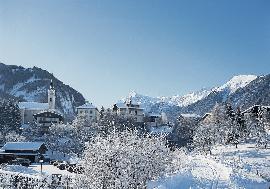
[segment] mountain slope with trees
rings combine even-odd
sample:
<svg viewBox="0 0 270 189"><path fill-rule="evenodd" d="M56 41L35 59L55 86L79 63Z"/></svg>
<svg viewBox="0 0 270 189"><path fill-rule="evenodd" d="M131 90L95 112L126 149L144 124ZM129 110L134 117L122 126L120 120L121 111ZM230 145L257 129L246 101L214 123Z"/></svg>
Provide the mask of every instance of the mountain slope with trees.
<svg viewBox="0 0 270 189"><path fill-rule="evenodd" d="M67 119L71 118L75 116L75 107L82 105L85 101L83 95L71 87L65 84L47 71L37 67L29 68L25 68L21 66L7 65L0 63L0 97L3 99L14 99L20 101L48 102L47 96L48 90L50 84L50 80L52 80L55 86L56 90L56 108L60 110L64 114Z"/></svg>

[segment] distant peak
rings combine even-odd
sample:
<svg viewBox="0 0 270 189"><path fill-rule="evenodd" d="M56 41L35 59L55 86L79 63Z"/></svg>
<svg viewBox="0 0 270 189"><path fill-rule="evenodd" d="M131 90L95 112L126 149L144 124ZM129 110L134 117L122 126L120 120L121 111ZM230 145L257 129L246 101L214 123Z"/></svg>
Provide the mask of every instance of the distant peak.
<svg viewBox="0 0 270 189"><path fill-rule="evenodd" d="M231 94L232 93L235 92L237 89L242 88L249 84L249 83L257 78L257 76L255 75L239 75L232 77L229 81L217 89L220 91L220 90L229 89Z"/></svg>
<svg viewBox="0 0 270 189"><path fill-rule="evenodd" d="M230 81L248 81L246 80L251 81L257 78L257 76L255 75L236 75L235 77L234 75Z"/></svg>
<svg viewBox="0 0 270 189"><path fill-rule="evenodd" d="M129 92L129 97L135 97L138 93L135 91L133 90Z"/></svg>

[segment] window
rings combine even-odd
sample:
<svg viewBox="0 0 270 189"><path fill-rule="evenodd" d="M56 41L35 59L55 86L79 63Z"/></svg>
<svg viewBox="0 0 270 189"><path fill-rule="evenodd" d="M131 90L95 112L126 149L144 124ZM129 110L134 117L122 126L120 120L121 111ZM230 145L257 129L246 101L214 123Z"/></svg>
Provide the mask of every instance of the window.
<svg viewBox="0 0 270 189"><path fill-rule="evenodd" d="M94 113L92 112L94 111L90 110L90 114Z"/></svg>
<svg viewBox="0 0 270 189"><path fill-rule="evenodd" d="M81 114L84 112L81 110L80 113Z"/></svg>
<svg viewBox="0 0 270 189"><path fill-rule="evenodd" d="M50 98L50 102L52 102L52 98Z"/></svg>

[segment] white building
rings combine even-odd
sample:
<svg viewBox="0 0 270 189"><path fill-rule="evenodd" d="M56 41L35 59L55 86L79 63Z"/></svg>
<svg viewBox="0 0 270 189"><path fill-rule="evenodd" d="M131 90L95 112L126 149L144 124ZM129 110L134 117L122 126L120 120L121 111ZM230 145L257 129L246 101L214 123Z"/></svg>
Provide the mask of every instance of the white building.
<svg viewBox="0 0 270 189"><path fill-rule="evenodd" d="M98 107L95 107L92 103L86 102L85 104L76 108L77 115L80 116L86 116L87 119L91 121L95 121L99 120L100 116L100 114L97 108Z"/></svg>
<svg viewBox="0 0 270 189"><path fill-rule="evenodd" d="M21 116L22 125L23 124L27 124L32 123L34 122L34 118L33 115L38 113L49 108L49 104L47 103L29 102L20 102L18 105L20 110Z"/></svg>
<svg viewBox="0 0 270 189"><path fill-rule="evenodd" d="M122 102L114 104L113 109L113 111L117 113L119 115L123 115L123 116L128 118L129 117L133 117L136 121L137 122L143 122L144 116L143 108L141 108L139 104L135 102L132 102L132 100L127 100L126 102L122 103Z"/></svg>

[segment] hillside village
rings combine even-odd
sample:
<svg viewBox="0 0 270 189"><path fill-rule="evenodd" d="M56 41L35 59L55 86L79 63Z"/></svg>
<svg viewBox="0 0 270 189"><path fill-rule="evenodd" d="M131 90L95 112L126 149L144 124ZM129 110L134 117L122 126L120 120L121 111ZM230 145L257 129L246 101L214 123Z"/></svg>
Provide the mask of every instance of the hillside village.
<svg viewBox="0 0 270 189"><path fill-rule="evenodd" d="M264 100L257 104L248 101L249 106L238 106L231 97L260 81L265 84L265 78L268 82L269 75L260 77L250 76L236 76L219 88L215 88L207 92L191 93L183 97L159 98L153 98L132 92L125 98L113 104L108 108L97 108L93 102L85 100L78 105L74 107L75 116L67 115L58 103L61 96L58 90L63 90L55 83L56 79L42 78L50 83L40 96L48 95L45 100L6 98L2 98L0 112L2 116L0 161L0 177L3 187L14 181L13 176L17 173L23 173L17 183L25 186L24 180L33 179L37 181L30 187L34 188L40 188L42 183L40 180L45 176L50 177L51 181L46 180L44 188L59 187L65 188L64 185L85 184L77 180L77 176L84 176L89 179L85 174L93 170L97 170L89 181L92 182L94 178L100 180L98 164L93 161L98 161L106 167L107 159L101 160L95 154L108 153L108 157L117 155L117 161L123 162L132 161L133 154L126 161L120 153L132 154L136 151L142 160L150 163L157 171L158 178L146 177L148 188L169 186L174 189L179 187L178 179L184 179L184 188L199 186L208 188L214 185L217 188L246 187L253 182L252 186L265 187L269 184L269 175L270 165L265 161L269 161L270 109L269 102ZM199 104L205 101L209 103L209 97L215 102L205 104L210 107L209 111L192 111L194 104ZM243 175L250 174L245 182L249 184L243 185L241 179L237 174ZM126 147L134 140L137 146L135 151ZM250 161L259 154L262 160ZM220 101L215 95L223 95L224 101ZM178 110L172 104L177 98ZM104 150L95 145L104 143ZM210 175L215 173L221 175L217 178ZM36 82L27 80L27 85ZM245 97L249 96L250 92L246 92ZM204 169L208 169L212 169L206 173ZM3 179L8 175L11 179ZM139 180L125 182L141 182ZM222 168L228 171L222 173ZM170 177L163 177L168 173ZM261 85L257 84L254 90ZM134 167L137 163L129 165ZM247 159L246 154L251 154ZM108 171L114 175L114 171ZM195 170L202 173L194 173ZM239 163L235 162L238 157ZM88 154L90 159L86 159ZM209 166L204 163L209 162ZM122 141L119 145L118 141Z"/></svg>

